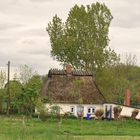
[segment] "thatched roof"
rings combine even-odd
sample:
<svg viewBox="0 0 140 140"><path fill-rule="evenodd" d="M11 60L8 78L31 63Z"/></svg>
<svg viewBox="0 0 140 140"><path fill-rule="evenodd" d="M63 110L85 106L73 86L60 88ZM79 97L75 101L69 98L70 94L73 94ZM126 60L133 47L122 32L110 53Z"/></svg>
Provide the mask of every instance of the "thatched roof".
<svg viewBox="0 0 140 140"><path fill-rule="evenodd" d="M90 72L82 71L78 71L74 70L69 73L68 74L66 70L51 69L48 74L48 78L47 82L44 85L42 90L42 94L48 97L52 102L67 103L78 103L89 104L104 103L105 101L105 99L101 93L93 79L93 74Z"/></svg>
<svg viewBox="0 0 140 140"><path fill-rule="evenodd" d="M71 72L71 75L74 76L92 76L94 75L90 72L77 70L75 70ZM67 75L67 71L65 70L52 69L50 70L49 71L48 76L55 75Z"/></svg>

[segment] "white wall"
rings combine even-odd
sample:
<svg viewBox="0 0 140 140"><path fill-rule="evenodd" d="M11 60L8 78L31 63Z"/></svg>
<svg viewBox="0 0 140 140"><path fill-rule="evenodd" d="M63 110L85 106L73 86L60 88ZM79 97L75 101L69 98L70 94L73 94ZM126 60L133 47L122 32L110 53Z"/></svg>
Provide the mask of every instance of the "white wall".
<svg viewBox="0 0 140 140"><path fill-rule="evenodd" d="M131 117L132 112L135 108L121 105L113 104L111 104L107 103L103 105L104 110L106 105L108 107L108 109L111 105L113 110L113 107L118 106L120 106L122 108L121 115L122 116L126 116ZM138 109L139 111L139 113L136 118L139 119L140 119L140 109ZM114 114L112 110L112 115L114 119Z"/></svg>
<svg viewBox="0 0 140 140"><path fill-rule="evenodd" d="M116 106L118 106L117 104L109 103L104 103L106 104L101 105L103 104L80 104L80 105L84 107L84 117L86 117L88 113L88 108L95 108L95 112L97 109L103 109L104 111L105 112L106 105L108 110L110 109L110 106L112 106L112 118L114 118L113 108ZM71 107L74 107L74 115L77 116L77 106L78 108L79 104L71 104L60 103L56 103L58 104L54 104L52 105L56 105L60 107L61 108L60 113L62 114L66 114L64 113L69 112L71 111ZM122 105L118 105L122 107L121 115L126 116L131 116L132 112L135 108L124 106ZM140 119L140 109L138 109L139 111L139 113L136 118L139 119ZM50 104L46 104L46 106L45 104L46 108L50 108ZM90 116L94 117L95 115L93 114ZM105 117L105 114L104 115Z"/></svg>
<svg viewBox="0 0 140 140"><path fill-rule="evenodd" d="M61 108L60 112L61 114L65 114L66 112L70 112L71 111L71 107L74 107L74 115L77 116L77 106L78 108L79 104L68 104L60 103L56 103L58 104L54 104L52 105L56 105L60 107ZM84 107L84 117L86 117L88 113L88 108L95 108L95 112L97 109L103 108L103 105L97 104L80 104L80 105ZM49 106L53 106L49 104L44 105L47 106L45 107L49 109L51 107ZM92 117L96 115L92 114Z"/></svg>

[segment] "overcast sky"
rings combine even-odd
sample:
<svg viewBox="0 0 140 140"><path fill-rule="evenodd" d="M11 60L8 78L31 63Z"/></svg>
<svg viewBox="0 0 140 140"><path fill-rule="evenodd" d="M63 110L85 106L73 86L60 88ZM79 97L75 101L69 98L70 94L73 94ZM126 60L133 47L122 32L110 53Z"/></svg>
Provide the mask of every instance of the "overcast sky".
<svg viewBox="0 0 140 140"><path fill-rule="evenodd" d="M9 59L11 62L12 69L20 66L26 64L32 67L40 73L38 74L46 74L50 68L60 68L59 63L54 61L50 56L50 49L51 49L49 41L49 37L45 29L49 21L51 21L53 16L56 14L64 20L65 20L70 9L70 8L76 4L81 5L81 4L85 5L90 4L97 1L93 0L0 0L0 66L5 67ZM129 53L135 54L137 57L137 63L140 64L140 4L140 0L98 0L99 2L103 2L107 5L111 12L114 18L111 24L110 31L109 35L111 40L109 46L113 49L118 53L122 54Z"/></svg>

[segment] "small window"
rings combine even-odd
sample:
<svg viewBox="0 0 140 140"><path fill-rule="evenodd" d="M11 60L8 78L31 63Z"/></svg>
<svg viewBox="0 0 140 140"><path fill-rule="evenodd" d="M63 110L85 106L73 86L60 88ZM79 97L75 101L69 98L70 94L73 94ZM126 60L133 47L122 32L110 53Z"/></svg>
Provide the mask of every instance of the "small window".
<svg viewBox="0 0 140 140"><path fill-rule="evenodd" d="M88 109L88 113L94 114L95 112L95 108L91 107L89 108Z"/></svg>
<svg viewBox="0 0 140 140"><path fill-rule="evenodd" d="M74 107L71 107L70 110L71 113L74 113Z"/></svg>
<svg viewBox="0 0 140 140"><path fill-rule="evenodd" d="M92 108L92 113L95 113L95 108Z"/></svg>
<svg viewBox="0 0 140 140"><path fill-rule="evenodd" d="M91 109L89 107L88 109L88 113L91 113Z"/></svg>

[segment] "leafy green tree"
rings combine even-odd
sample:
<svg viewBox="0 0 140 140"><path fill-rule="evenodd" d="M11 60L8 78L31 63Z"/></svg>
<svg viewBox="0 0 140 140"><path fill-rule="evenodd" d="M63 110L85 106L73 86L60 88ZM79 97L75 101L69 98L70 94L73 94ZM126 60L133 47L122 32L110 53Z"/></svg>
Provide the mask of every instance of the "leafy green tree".
<svg viewBox="0 0 140 140"><path fill-rule="evenodd" d="M10 111L14 112L19 110L18 106L17 108L17 104L16 100L17 102L17 97L19 97L21 95L23 86L22 85L19 81L15 80L11 80L10 82L9 80L9 91L10 95L8 98L8 95L5 95L5 98L7 101L10 96L10 100L9 98L10 102ZM7 83L5 86L5 91L7 88Z"/></svg>
<svg viewBox="0 0 140 140"><path fill-rule="evenodd" d="M21 109L23 113L27 113L31 115L29 116L32 117L32 114L35 109L35 105L36 106L40 105L40 92L42 84L42 81L41 76L37 75L33 75L31 79L29 79L28 83L27 83L23 86L23 90L21 95L17 98L17 104Z"/></svg>
<svg viewBox="0 0 140 140"><path fill-rule="evenodd" d="M0 89L0 113L2 113L6 111L5 96L4 98L5 92L5 90L4 89Z"/></svg>
<svg viewBox="0 0 140 140"><path fill-rule="evenodd" d="M49 23L47 29L48 33L50 37L51 47L52 47L51 54L53 58L61 62L62 66L68 63L72 64L74 68L78 68L87 70L94 71L98 68L104 67L107 63L112 63L117 57L116 53L114 51L107 47L109 42L108 31L109 33L109 28L112 18L113 18L110 11L105 4L101 4L97 2L97 3L85 6L81 5L82 6L75 5L70 11L67 18L65 23L63 23L61 19L56 15L53 17L52 22Z"/></svg>
<svg viewBox="0 0 140 140"><path fill-rule="evenodd" d="M139 104L140 98L140 84L139 80L140 76L140 67L132 64L135 64L133 63L132 62L128 64L119 62L115 65L111 66L109 66L99 71L98 72L96 75L96 81L101 91L104 95L105 96L107 101L114 101L123 104L124 102L124 94L126 89L129 88L131 92L131 104L134 105L138 106Z"/></svg>

